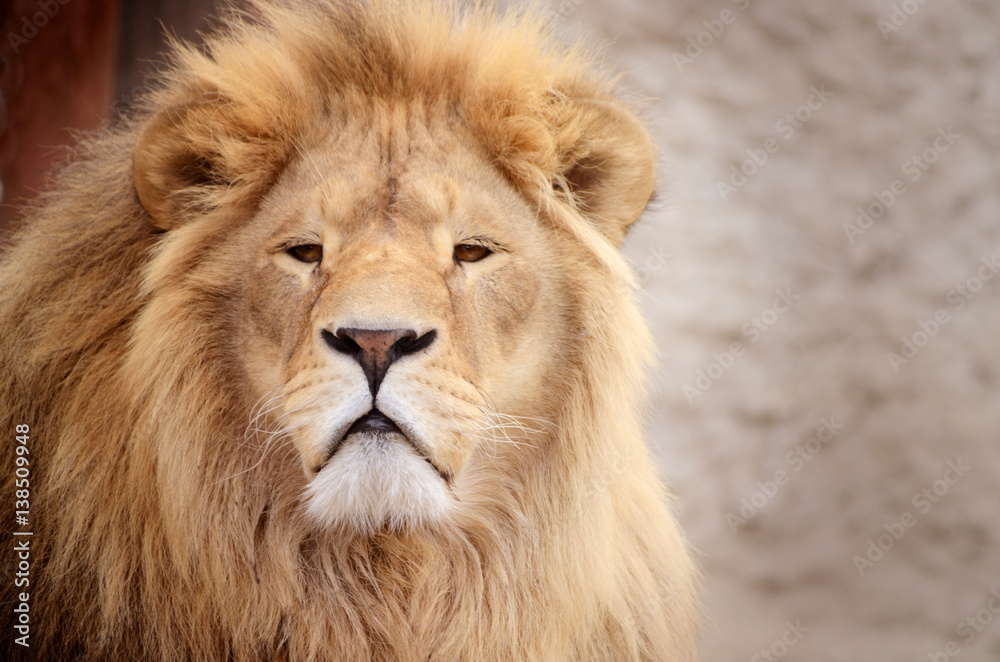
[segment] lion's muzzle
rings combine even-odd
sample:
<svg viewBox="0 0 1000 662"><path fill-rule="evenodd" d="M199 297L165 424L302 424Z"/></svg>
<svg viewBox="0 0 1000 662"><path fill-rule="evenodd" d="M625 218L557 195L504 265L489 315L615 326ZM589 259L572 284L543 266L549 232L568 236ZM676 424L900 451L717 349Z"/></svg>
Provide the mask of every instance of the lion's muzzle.
<svg viewBox="0 0 1000 662"><path fill-rule="evenodd" d="M338 328L335 334L325 329L321 333L327 344L336 351L354 357L363 368L373 399L377 396L378 389L392 363L401 357L417 353L426 348L433 342L437 331L431 330L418 337L417 332L411 329L374 330L351 328Z"/></svg>

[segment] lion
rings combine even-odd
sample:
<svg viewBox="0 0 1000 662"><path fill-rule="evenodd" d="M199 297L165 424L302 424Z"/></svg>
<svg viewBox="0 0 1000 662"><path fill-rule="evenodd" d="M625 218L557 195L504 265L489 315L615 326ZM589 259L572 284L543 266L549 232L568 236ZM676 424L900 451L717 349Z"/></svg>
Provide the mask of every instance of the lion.
<svg viewBox="0 0 1000 662"><path fill-rule="evenodd" d="M200 48L178 43L141 108L103 132L86 138L28 211L0 266L5 521L4 532L4 655L49 660L682 661L696 658L697 572L643 439L644 394L653 341L636 304L634 277L618 246L653 196L657 156L645 124L581 47L561 44L536 15L426 2L257 0L225 16Z"/></svg>

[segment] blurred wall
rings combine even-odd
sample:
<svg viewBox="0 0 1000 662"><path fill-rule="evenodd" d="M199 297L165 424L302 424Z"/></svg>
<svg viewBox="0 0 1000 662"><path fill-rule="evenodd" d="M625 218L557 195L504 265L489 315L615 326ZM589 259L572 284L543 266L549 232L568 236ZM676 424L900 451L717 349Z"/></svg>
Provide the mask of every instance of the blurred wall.
<svg viewBox="0 0 1000 662"><path fill-rule="evenodd" d="M116 80L116 95L113 105L116 112L126 110L149 82L165 51L167 35L182 39L197 40L198 33L210 27L219 10L224 4L223 0L124 0L121 11L121 29L119 35Z"/></svg>
<svg viewBox="0 0 1000 662"><path fill-rule="evenodd" d="M625 247L643 282L643 302L662 353L649 429L665 476L675 487L683 526L699 551L708 582L705 660L914 661L1000 661L1000 233L1000 4L987 0L934 3L914 0L781 0L568 0L556 6L562 29L606 47L606 62L627 72L623 82L641 104L660 143L662 203L628 239Z"/></svg>

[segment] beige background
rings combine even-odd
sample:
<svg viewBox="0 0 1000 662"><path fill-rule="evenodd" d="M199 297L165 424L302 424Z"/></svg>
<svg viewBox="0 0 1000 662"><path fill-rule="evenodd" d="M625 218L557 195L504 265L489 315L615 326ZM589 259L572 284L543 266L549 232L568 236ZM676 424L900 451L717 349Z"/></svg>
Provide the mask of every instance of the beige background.
<svg viewBox="0 0 1000 662"><path fill-rule="evenodd" d="M736 2L728 0L568 0L562 3L561 30L607 45L607 62L626 71L625 83L643 102L662 154L661 202L627 240L625 250L641 273L645 309L662 353L651 414L650 435L664 475L679 496L678 511L707 574L709 625L703 648L704 660L756 660L762 648L785 660L912 662L931 659L973 662L1000 659L1000 614L988 611L992 591L1000 588L1000 277L978 282L977 270L1000 251L1000 5L988 0L904 2L887 0ZM936 332L896 371L887 357L922 328ZM843 225L856 223L859 205L880 213L876 192L891 205L851 242ZM719 186L754 153L763 165L724 198ZM824 419L842 428L799 456L785 457L813 437ZM876 562L858 569L870 539L888 548ZM726 517L740 515L742 497L762 506L742 524ZM780 289L797 298L785 312L769 312ZM674 61L701 34L702 51L688 62ZM778 121L796 111L807 119L792 133ZM689 399L700 369L709 380ZM723 356L733 342L742 342L740 357ZM940 310L944 324L926 323Z"/></svg>

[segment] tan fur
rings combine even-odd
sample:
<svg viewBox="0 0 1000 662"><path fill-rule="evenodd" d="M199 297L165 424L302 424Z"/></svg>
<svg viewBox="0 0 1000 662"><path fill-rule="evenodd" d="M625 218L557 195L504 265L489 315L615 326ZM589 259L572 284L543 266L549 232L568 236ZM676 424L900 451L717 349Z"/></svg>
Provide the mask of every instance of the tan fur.
<svg viewBox="0 0 1000 662"><path fill-rule="evenodd" d="M559 47L535 18L375 0L363 2L256 3L209 39L204 52L181 46L144 110L117 130L86 141L33 210L0 267L0 361L5 435L30 424L32 510L31 653L40 659L137 660L689 660L695 658L694 570L641 437L642 389L652 343L634 301L630 272L616 247L653 192L654 153L645 129L578 49ZM322 331L353 323L437 330L434 345L390 367L377 402L413 425L414 446L387 444L415 474L380 491L374 471L358 510L326 511L351 490L323 487L360 447L330 455L330 426L368 394L359 366L322 343ZM504 248L480 262L458 264L451 246L486 236ZM298 263L281 246L306 233L324 246L321 264ZM13 522L13 442L4 442L4 522ZM2 650L20 652L6 611ZM2 548L15 544L5 524ZM5 580L4 601L16 597Z"/></svg>

